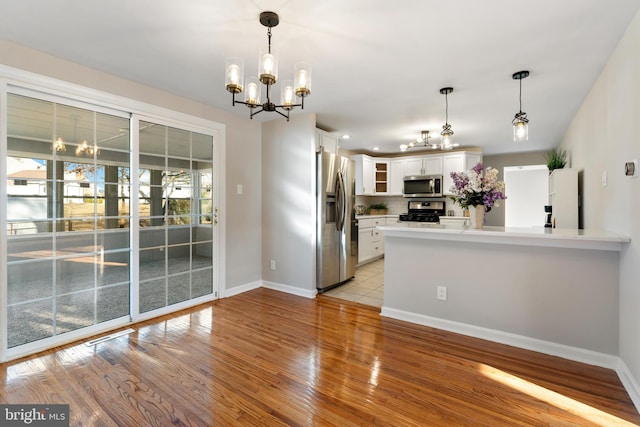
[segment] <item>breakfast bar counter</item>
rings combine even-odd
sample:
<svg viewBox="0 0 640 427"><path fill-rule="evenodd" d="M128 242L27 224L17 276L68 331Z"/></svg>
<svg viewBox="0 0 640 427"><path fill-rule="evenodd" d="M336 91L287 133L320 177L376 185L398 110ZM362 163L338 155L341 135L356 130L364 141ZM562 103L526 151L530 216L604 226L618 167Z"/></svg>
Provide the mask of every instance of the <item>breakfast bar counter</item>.
<svg viewBox="0 0 640 427"><path fill-rule="evenodd" d="M486 227L482 229L473 229L466 226L410 223L400 223L377 227L384 232L385 253L384 298L381 315L400 319L599 365L607 366L618 352L619 260L620 252L626 250L630 239L625 236L598 230L567 230L559 229Z"/></svg>

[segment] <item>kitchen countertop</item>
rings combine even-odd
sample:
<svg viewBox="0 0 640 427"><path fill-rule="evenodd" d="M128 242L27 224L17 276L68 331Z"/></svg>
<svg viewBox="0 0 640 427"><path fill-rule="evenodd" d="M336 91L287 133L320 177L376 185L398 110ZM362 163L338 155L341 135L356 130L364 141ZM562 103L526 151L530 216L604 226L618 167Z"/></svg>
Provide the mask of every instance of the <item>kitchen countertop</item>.
<svg viewBox="0 0 640 427"><path fill-rule="evenodd" d="M556 229L540 227L522 228L511 228L487 226L482 229L476 229L461 225L447 225L428 223L411 223L404 222L376 227L384 232L385 238L394 237L470 242L552 247L617 251L622 250L622 245L631 241L630 237L602 230L584 229Z"/></svg>
<svg viewBox="0 0 640 427"><path fill-rule="evenodd" d="M399 216L399 214L386 214L384 215L356 215L356 219L376 218L398 218Z"/></svg>

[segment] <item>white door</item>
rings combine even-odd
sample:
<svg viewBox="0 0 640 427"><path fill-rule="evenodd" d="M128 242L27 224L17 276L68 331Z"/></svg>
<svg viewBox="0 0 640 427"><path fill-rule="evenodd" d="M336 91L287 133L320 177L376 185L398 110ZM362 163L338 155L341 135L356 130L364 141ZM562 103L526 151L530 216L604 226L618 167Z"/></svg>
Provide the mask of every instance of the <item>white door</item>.
<svg viewBox="0 0 640 427"><path fill-rule="evenodd" d="M544 206L548 204L548 183L549 173L546 165L527 166L505 167L504 171L505 191L507 198L504 202L505 210L505 227L543 227L545 222L545 217Z"/></svg>

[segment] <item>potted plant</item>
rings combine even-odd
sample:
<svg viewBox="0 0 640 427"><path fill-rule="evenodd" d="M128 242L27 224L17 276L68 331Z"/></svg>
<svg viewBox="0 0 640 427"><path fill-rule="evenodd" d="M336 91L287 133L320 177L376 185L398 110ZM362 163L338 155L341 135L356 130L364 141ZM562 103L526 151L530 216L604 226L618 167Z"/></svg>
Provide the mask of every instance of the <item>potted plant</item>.
<svg viewBox="0 0 640 427"><path fill-rule="evenodd" d="M371 204L368 209L368 213L371 215L386 215L388 212L388 208L386 203L377 203L375 204Z"/></svg>
<svg viewBox="0 0 640 427"><path fill-rule="evenodd" d="M567 162L567 151L560 148L556 147L546 152L545 157L549 171L550 172L556 169L564 168Z"/></svg>

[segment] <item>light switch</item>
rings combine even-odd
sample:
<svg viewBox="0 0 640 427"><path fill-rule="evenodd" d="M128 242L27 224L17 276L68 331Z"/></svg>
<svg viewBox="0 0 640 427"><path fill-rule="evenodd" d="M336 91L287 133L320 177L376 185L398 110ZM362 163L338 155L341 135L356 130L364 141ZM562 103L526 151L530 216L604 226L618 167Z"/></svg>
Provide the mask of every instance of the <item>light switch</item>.
<svg viewBox="0 0 640 427"><path fill-rule="evenodd" d="M602 172L601 183L602 187L606 187L607 185L607 172L606 170Z"/></svg>
<svg viewBox="0 0 640 427"><path fill-rule="evenodd" d="M243 185L241 184L237 184L237 195L242 195L243 193Z"/></svg>

